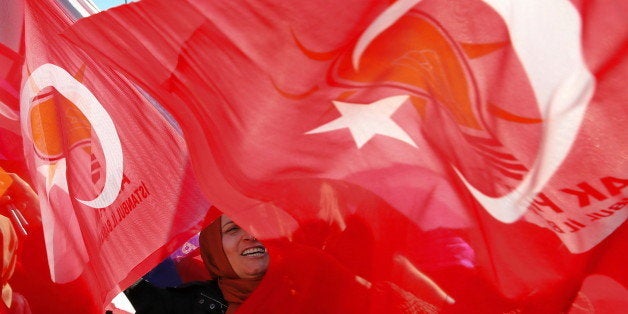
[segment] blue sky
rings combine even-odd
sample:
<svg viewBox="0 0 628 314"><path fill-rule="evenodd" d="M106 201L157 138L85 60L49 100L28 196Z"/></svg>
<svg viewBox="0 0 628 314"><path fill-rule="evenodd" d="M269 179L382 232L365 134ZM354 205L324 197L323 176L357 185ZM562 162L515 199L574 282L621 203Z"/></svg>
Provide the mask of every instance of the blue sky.
<svg viewBox="0 0 628 314"><path fill-rule="evenodd" d="M108 9L108 8L120 5L125 3L125 0L92 0L97 6L99 8L102 10Z"/></svg>

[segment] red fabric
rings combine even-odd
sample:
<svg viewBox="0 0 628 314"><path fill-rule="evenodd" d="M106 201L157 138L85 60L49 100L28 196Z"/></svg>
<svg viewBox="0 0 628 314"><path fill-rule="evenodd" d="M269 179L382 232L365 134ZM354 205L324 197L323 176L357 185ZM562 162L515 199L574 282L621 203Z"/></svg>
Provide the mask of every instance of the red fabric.
<svg viewBox="0 0 628 314"><path fill-rule="evenodd" d="M21 142L22 143L19 120L19 95L21 75L21 68L23 61L23 56L20 52L20 48L23 48L21 37L21 32L23 20L23 3L20 1L2 1L3 18L0 22L3 30L0 39L0 160L19 160L23 165L23 160Z"/></svg>
<svg viewBox="0 0 628 314"><path fill-rule="evenodd" d="M16 137L6 137L16 131L0 119L0 141L16 139L25 145L15 156L6 154L3 146L1 159L7 159L20 170L28 169L30 175L27 179L39 196L39 206L26 206L37 211L37 219L29 220L28 235L20 239L21 249L11 286L25 297L34 313L102 313L105 307L120 290L134 282L201 228L208 205L192 175L185 144L171 118L159 111L158 105L145 97L132 83L109 68L100 64L61 38L59 34L73 23L80 11L66 3L51 1L28 0L24 1L2 1L0 5L3 9L0 68L0 101L16 112L19 122ZM6 115L5 107L0 107L0 112ZM5 53L5 46L12 53Z"/></svg>
<svg viewBox="0 0 628 314"><path fill-rule="evenodd" d="M222 234L221 217L218 217L208 226L201 231L199 238L202 259L210 275L218 280L218 283L225 299L229 304L228 312L232 313L244 302L260 283L261 278L249 279L240 278L233 269L224 251L222 243Z"/></svg>
<svg viewBox="0 0 628 314"><path fill-rule="evenodd" d="M203 261L200 255L200 249L196 249L178 260L175 260L175 265L177 272L183 283L195 281L202 281L211 280L212 278L208 273Z"/></svg>
<svg viewBox="0 0 628 314"><path fill-rule="evenodd" d="M627 4L583 1L413 1L190 1L144 0L82 20L63 34L96 59L128 75L164 105L180 124L191 155L192 166L204 193L233 220L265 241L271 255L271 266L260 287L239 310L252 313L258 308L301 313L374 311L392 299L404 299L408 306L396 304L399 312L417 302L441 311L545 313L568 311L584 282L584 291L600 289L599 281L585 281L588 276L601 273L625 287L628 279L620 264L595 265L601 261L620 259L627 245L618 234L625 234L626 162L625 102L628 91L622 85L626 78Z"/></svg>

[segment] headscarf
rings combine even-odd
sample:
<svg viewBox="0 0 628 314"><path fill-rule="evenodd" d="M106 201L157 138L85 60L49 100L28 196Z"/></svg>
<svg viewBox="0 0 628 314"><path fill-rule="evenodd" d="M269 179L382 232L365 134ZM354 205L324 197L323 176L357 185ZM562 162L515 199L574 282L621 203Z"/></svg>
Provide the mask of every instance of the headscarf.
<svg viewBox="0 0 628 314"><path fill-rule="evenodd" d="M222 292L225 299L229 304L227 313L232 313L243 303L259 284L262 278L248 279L243 279L237 276L228 260L223 248L222 242L221 217L217 217L211 224L201 231L199 238L200 249L202 258L206 268L212 277L218 280L219 287Z"/></svg>

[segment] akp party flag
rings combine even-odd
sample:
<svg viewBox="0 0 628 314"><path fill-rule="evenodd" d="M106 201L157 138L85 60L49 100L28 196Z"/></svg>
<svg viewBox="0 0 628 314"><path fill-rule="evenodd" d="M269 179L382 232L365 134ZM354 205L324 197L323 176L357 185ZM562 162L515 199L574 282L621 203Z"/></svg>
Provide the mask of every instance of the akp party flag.
<svg viewBox="0 0 628 314"><path fill-rule="evenodd" d="M627 4L615 2L481 0L467 1L186 1L144 0L83 19L65 32L65 36L96 59L124 73L162 103L181 125L195 172L207 197L238 223L264 240L271 252L271 266L258 290L240 309L244 312L388 312L420 311L544 313L626 307L625 237L627 169L626 158L625 105L628 93L622 85L628 73L625 51L628 35Z"/></svg>
<svg viewBox="0 0 628 314"><path fill-rule="evenodd" d="M82 7L54 1L20 1L13 12L23 16L23 28L10 29L20 34L20 60L19 110L20 134L24 141L24 157L40 202L41 228L31 241L45 241L29 247L23 256L26 270L30 275L21 277L18 285L36 312L101 312L114 296L157 264L199 229L208 207L207 201L203 198L191 173L186 147L172 119L161 112L157 104L147 98L134 85L114 71L99 63L61 38L60 34L86 10ZM13 7L14 1L4 1L2 7Z"/></svg>

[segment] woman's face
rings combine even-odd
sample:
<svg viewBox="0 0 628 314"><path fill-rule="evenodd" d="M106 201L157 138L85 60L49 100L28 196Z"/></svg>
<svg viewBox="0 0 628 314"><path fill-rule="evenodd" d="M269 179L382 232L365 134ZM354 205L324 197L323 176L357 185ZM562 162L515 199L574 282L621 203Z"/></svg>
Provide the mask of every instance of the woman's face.
<svg viewBox="0 0 628 314"><path fill-rule="evenodd" d="M224 214L221 218L221 228L223 249L233 269L238 276L243 279L252 278L257 278L264 275L268 267L269 261L269 256L264 246L252 236L242 229Z"/></svg>

